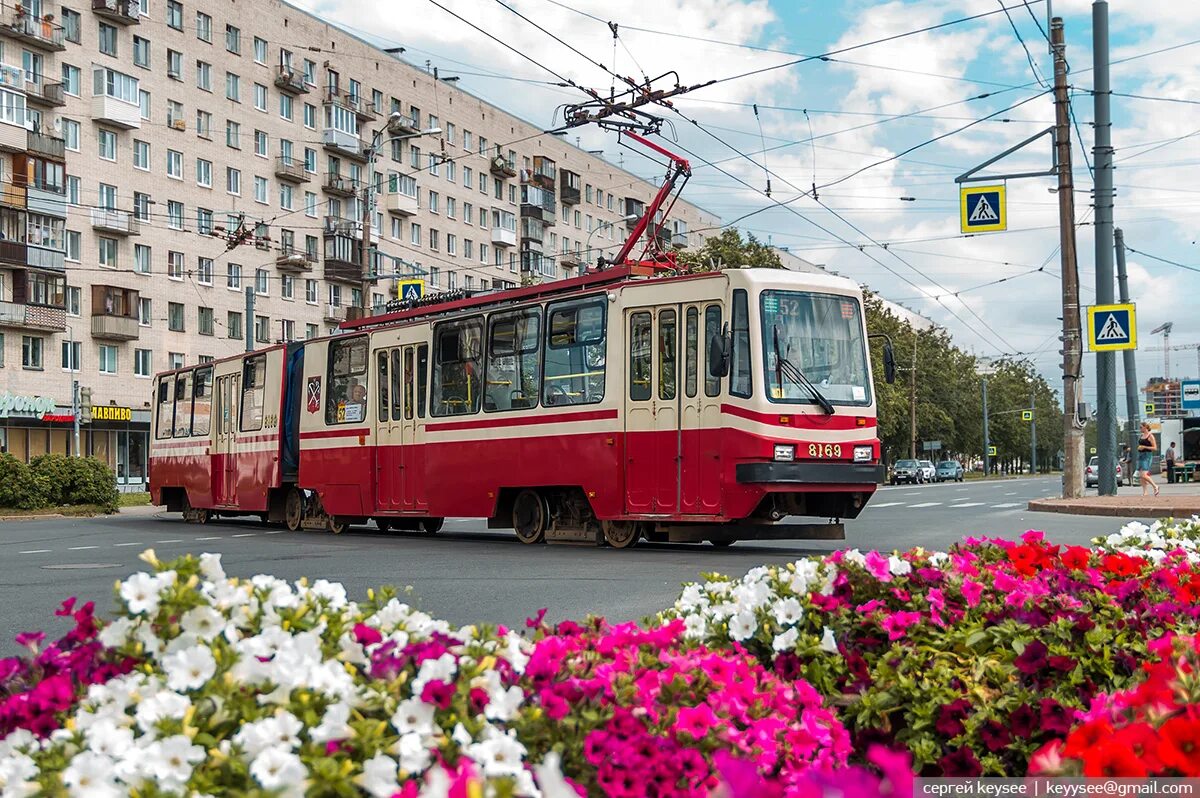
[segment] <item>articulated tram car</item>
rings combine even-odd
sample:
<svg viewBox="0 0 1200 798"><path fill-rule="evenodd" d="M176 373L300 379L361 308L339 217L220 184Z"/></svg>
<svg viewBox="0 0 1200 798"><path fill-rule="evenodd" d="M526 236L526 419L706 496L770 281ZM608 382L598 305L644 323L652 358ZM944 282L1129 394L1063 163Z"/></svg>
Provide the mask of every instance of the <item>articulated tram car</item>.
<svg viewBox="0 0 1200 798"><path fill-rule="evenodd" d="M489 528L512 528L522 542L582 540L626 548L640 539L727 544L742 538L844 538L841 519L856 518L882 478L875 404L861 293L848 279L770 269L747 269L664 277L639 277L622 267L552 284L427 304L345 323L334 337L289 343L157 376L149 477L153 501L198 523L215 516L254 515L292 528L325 528L337 532L372 520L381 529L437 531L447 516L487 518ZM808 516L819 522L794 524L788 516Z"/></svg>

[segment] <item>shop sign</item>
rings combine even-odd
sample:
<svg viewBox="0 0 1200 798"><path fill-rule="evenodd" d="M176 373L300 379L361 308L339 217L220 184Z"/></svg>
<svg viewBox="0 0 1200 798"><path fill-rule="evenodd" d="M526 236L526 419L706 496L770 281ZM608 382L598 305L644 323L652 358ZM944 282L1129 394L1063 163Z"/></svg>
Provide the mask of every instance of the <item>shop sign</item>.
<svg viewBox="0 0 1200 798"><path fill-rule="evenodd" d="M11 416L36 417L41 419L48 415L54 415L58 405L55 400L49 397L17 395L6 391L0 395L0 418L7 418Z"/></svg>
<svg viewBox="0 0 1200 798"><path fill-rule="evenodd" d="M127 422L132 420L132 409L128 407L109 406L101 405L92 405L92 421L123 421Z"/></svg>

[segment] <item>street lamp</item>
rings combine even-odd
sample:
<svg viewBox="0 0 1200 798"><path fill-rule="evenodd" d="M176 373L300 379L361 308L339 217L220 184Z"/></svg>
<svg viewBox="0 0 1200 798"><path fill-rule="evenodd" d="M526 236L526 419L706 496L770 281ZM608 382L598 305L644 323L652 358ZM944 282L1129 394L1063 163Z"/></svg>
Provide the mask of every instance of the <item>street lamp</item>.
<svg viewBox="0 0 1200 798"><path fill-rule="evenodd" d="M404 118L399 111L394 111L389 116L386 124L373 132L371 142L366 151L368 159L367 183L364 189L361 229L362 237L360 251L362 282L360 304L364 317L370 308L371 273L369 256L370 248L371 224L374 208L374 191L375 187L374 172L375 159L379 146L385 141L405 140L431 135L439 135L442 131L440 127L432 127L418 132L383 138L391 126Z"/></svg>
<svg viewBox="0 0 1200 798"><path fill-rule="evenodd" d="M590 243L596 232L606 227L611 227L618 222L627 222L636 220L641 217L636 214L629 214L624 216L620 219L615 221L605 221L593 228L587 239L585 249L586 257L590 258L590 254L591 250Z"/></svg>
<svg viewBox="0 0 1200 798"><path fill-rule="evenodd" d="M981 378L983 421L983 451L984 477L988 476L990 472L990 445L988 421L987 396L987 377L995 373L995 367L989 363L981 363L976 367L976 372Z"/></svg>

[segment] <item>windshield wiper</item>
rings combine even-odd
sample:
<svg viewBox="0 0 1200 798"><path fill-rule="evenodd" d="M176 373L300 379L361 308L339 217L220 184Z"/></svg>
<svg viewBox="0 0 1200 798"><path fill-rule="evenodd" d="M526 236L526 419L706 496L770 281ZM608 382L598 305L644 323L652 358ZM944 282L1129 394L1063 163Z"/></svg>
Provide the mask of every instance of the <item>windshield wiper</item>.
<svg viewBox="0 0 1200 798"><path fill-rule="evenodd" d="M781 393L784 375L791 381L800 384L807 389L826 414L833 415L835 411L833 406L809 379L804 375L802 371L783 356L780 349L779 340L779 331L777 325L773 329L773 339L776 358L776 373Z"/></svg>

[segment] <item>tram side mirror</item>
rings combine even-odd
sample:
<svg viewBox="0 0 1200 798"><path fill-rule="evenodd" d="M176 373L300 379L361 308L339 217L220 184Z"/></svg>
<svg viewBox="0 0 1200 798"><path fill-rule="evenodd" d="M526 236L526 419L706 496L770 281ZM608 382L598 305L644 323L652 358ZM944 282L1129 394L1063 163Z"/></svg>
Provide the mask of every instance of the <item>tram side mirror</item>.
<svg viewBox="0 0 1200 798"><path fill-rule="evenodd" d="M707 356L708 367L710 376L720 378L728 375L730 364L730 338L727 323L721 333L716 333L709 338Z"/></svg>
<svg viewBox="0 0 1200 798"><path fill-rule="evenodd" d="M883 359L885 380L887 384L894 384L896 375L896 365L894 353L892 345L890 341L886 341L883 350Z"/></svg>

